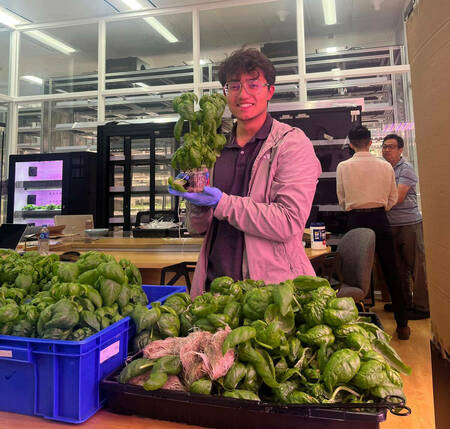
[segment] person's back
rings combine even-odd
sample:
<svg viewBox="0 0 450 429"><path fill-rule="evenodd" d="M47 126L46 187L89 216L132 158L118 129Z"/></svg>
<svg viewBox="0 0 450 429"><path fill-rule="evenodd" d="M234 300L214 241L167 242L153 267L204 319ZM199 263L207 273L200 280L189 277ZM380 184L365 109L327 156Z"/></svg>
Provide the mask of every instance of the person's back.
<svg viewBox="0 0 450 429"><path fill-rule="evenodd" d="M367 151L357 151L353 157L340 163L337 168L337 175L339 179L338 195L339 203L345 211L354 209L384 207L387 211L395 204L397 199L395 183L393 180L393 171L391 165L387 162L374 156Z"/></svg>
<svg viewBox="0 0 450 429"><path fill-rule="evenodd" d="M337 192L339 203L348 214L348 229L361 228L371 228L376 234L376 250L385 279L391 295L397 327L397 334L399 339L408 340L410 333L404 300L400 289L391 230L387 218L386 213L397 201L398 196L393 167L387 162L377 158L370 153L371 137L370 132L366 127L358 126L349 131L350 146L355 152L354 157L339 164L337 168Z"/></svg>

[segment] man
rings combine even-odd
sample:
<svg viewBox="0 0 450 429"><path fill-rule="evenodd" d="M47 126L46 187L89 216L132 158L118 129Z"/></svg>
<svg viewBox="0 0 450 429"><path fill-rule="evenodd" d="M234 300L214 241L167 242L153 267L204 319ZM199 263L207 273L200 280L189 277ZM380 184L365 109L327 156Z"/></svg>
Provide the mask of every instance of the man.
<svg viewBox="0 0 450 429"><path fill-rule="evenodd" d="M314 271L305 253L302 243L303 230L309 215L321 167L309 140L302 131L272 119L268 112L268 103L274 94L275 69L271 61L256 49L241 49L232 53L220 67L219 76L230 111L236 119L236 123L220 156L217 160L211 175L213 187L206 187L202 193L179 193L169 188L169 192L185 198L188 203L187 223L190 231L206 234L196 267L191 292L193 296L200 295L214 278L225 275L237 280L249 278L270 283L277 283L304 274L314 275Z"/></svg>
<svg viewBox="0 0 450 429"><path fill-rule="evenodd" d="M388 219L392 230L397 263L401 280L402 290L408 309L408 319L413 320L430 318L426 274L423 235L422 217L419 211L415 186L418 182L418 178L411 164L406 161L402 156L404 145L402 137L391 133L384 138L382 148L382 156L391 164L394 169L398 192L398 201L387 214ZM385 309L392 312L392 304L385 304ZM410 281L411 276L413 280L413 289L411 292Z"/></svg>
<svg viewBox="0 0 450 429"><path fill-rule="evenodd" d="M337 192L339 203L344 210L348 212L348 223L349 229L363 227L372 229L376 236L376 252L379 258L381 267L392 299L394 313L397 324L397 334L399 339L404 340L409 339L410 333L404 300L400 288L400 281L397 271L391 230L385 213L397 202L397 188L395 182L394 171L389 163L372 155L369 151L372 142L370 132L365 126L358 126L350 130L349 134L350 146L355 152L352 158L340 163L337 168Z"/></svg>

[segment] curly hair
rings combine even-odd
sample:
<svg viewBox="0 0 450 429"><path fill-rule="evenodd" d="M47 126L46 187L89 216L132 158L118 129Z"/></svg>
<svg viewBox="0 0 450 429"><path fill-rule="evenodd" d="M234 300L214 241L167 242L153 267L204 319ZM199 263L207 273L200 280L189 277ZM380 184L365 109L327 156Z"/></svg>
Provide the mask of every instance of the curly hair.
<svg viewBox="0 0 450 429"><path fill-rule="evenodd" d="M274 66L270 60L256 48L242 48L231 53L221 64L218 73L219 80L223 86L230 79L237 79L244 73L258 72L261 71L269 84L273 85L275 82L276 71Z"/></svg>

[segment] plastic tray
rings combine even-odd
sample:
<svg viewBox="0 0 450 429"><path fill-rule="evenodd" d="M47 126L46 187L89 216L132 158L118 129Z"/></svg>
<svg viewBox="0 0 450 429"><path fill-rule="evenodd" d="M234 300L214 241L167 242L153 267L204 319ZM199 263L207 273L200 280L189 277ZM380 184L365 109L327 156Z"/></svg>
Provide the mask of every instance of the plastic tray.
<svg viewBox="0 0 450 429"><path fill-rule="evenodd" d="M133 237L136 238L159 238L166 237L168 233L167 234L167 229L153 229L139 228L137 227L132 230Z"/></svg>
<svg viewBox="0 0 450 429"><path fill-rule="evenodd" d="M86 420L101 408L105 400L99 390L99 381L123 364L128 354L128 340L134 333L134 325L128 316L113 325L82 341L62 341L0 335L0 410L43 417L56 420L74 423L80 423ZM186 291L185 286L142 286L150 302L157 301L163 302L172 294Z"/></svg>
<svg viewBox="0 0 450 429"><path fill-rule="evenodd" d="M111 411L122 414L135 414L158 419L221 429L325 429L379 429L379 423L386 420L386 409L367 412L339 409L332 405L319 406L315 405L276 405L272 403L262 403L205 395L199 395L175 391L162 390L151 392L147 391L140 386L118 383L117 379L120 369L101 382L101 388L107 396L106 408ZM361 316L370 317L375 324L382 327L378 316L373 313L360 313Z"/></svg>

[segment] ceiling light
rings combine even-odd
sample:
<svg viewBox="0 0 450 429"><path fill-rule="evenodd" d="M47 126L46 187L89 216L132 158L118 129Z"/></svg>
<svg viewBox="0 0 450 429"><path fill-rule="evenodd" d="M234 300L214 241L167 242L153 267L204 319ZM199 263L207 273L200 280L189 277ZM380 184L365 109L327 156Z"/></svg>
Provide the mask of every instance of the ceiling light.
<svg viewBox="0 0 450 429"><path fill-rule="evenodd" d="M137 0L121 0L122 2L132 10L139 10L144 8L141 3Z"/></svg>
<svg viewBox="0 0 450 429"><path fill-rule="evenodd" d="M34 30L24 33L29 36L54 49L59 51L67 55L74 53L76 50L68 45L40 31ZM0 23L14 29L16 25L24 24L28 24L31 22L25 19L14 13L0 6Z"/></svg>
<svg viewBox="0 0 450 429"><path fill-rule="evenodd" d="M133 84L136 86L137 86L145 88L149 88L149 85L146 84L142 82L137 82Z"/></svg>
<svg viewBox="0 0 450 429"><path fill-rule="evenodd" d="M329 47L325 49L325 52L330 53L332 53L337 52L338 48L336 47Z"/></svg>
<svg viewBox="0 0 450 429"><path fill-rule="evenodd" d="M322 5L324 17L325 25L333 25L337 23L336 11L336 7L335 0L322 0Z"/></svg>
<svg viewBox="0 0 450 429"><path fill-rule="evenodd" d="M168 41L171 43L175 43L179 40L165 27L155 18L153 17L144 18L144 20L150 25L162 36Z"/></svg>
<svg viewBox="0 0 450 429"><path fill-rule="evenodd" d="M76 52L76 50L70 46L44 33L40 31L34 30L25 33L25 34L46 45L54 49L67 55L69 55Z"/></svg>
<svg viewBox="0 0 450 429"><path fill-rule="evenodd" d="M30 75L23 75L25 76L21 76L20 79L28 81L32 83L42 85L44 81L40 78L36 76Z"/></svg>
<svg viewBox="0 0 450 429"><path fill-rule="evenodd" d="M5 9L1 8L0 9L0 23L13 28L17 25L25 22L24 21L24 20L12 13Z"/></svg>
<svg viewBox="0 0 450 429"><path fill-rule="evenodd" d="M171 43L175 43L179 41L175 36L154 17L144 18L144 21L154 28L158 33ZM120 1L132 10L141 10L145 7L137 0L122 0Z"/></svg>

